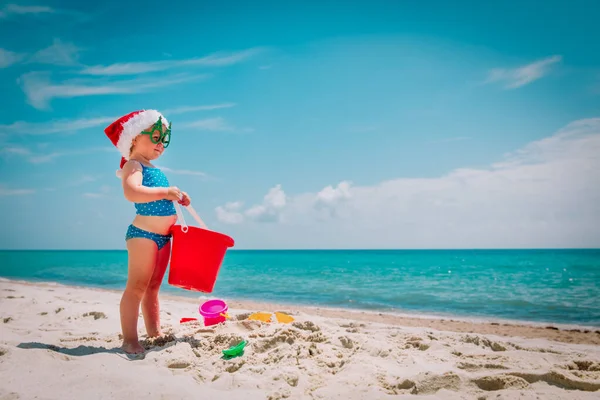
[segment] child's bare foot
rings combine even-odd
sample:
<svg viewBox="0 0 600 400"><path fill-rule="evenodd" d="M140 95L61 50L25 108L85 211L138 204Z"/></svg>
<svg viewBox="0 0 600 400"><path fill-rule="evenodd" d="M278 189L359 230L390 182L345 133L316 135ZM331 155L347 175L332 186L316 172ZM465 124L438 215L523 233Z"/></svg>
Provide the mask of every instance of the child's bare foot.
<svg viewBox="0 0 600 400"><path fill-rule="evenodd" d="M138 341L134 341L136 342L123 342L121 348L125 353L132 354L139 354L144 352L145 351Z"/></svg>

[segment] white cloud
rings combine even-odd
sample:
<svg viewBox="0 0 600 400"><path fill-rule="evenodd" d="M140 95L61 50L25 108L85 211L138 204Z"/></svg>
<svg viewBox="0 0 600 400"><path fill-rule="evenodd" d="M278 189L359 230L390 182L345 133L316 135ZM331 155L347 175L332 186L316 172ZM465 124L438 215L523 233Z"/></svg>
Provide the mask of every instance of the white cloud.
<svg viewBox="0 0 600 400"><path fill-rule="evenodd" d="M0 48L0 68L6 68L20 61L24 56L20 54Z"/></svg>
<svg viewBox="0 0 600 400"><path fill-rule="evenodd" d="M101 126L103 127L113 122L119 116L110 116L108 117L86 118L53 120L37 123L22 121L17 121L11 124L0 125L0 134L5 134L12 135L16 134L21 135L45 135L57 133L61 133L74 132ZM199 106L181 107L164 111L165 115L183 114L189 112L205 110L210 110L222 108L233 107L233 103ZM226 130L233 129L221 118L216 118L212 119L196 121L196 127L200 129L207 129ZM190 127L189 123L183 126Z"/></svg>
<svg viewBox="0 0 600 400"><path fill-rule="evenodd" d="M32 55L20 54L3 49L0 49L0 68L5 68L21 61L28 63L49 64L59 66L74 66L78 65L78 59L81 49L71 43L67 43L63 42L59 39L54 39L53 44L46 48L38 51Z"/></svg>
<svg viewBox="0 0 600 400"><path fill-rule="evenodd" d="M227 203L224 207L217 207L217 216L220 221L228 223L241 223L244 219L244 215L250 219L259 222L280 222L282 212L286 206L287 202L287 197L279 184L270 189L264 197L262 204L252 206L243 213L241 212L242 202Z"/></svg>
<svg viewBox="0 0 600 400"><path fill-rule="evenodd" d="M290 196L280 211L279 224L263 225L260 237L248 223L235 228L238 242L245 247L300 248L528 248L551 247L600 247L600 127L600 117L573 122L551 136L528 144L486 168L459 168L437 178L400 178L369 186L330 187L323 191ZM322 219L322 211L314 207L316 198L334 205L337 218Z"/></svg>
<svg viewBox="0 0 600 400"><path fill-rule="evenodd" d="M335 188L330 185L324 188L324 189L317 193L316 198L317 204L321 204L328 205L336 204L340 201L345 200L351 198L350 188L352 182L344 181L338 184Z"/></svg>
<svg viewBox="0 0 600 400"><path fill-rule="evenodd" d="M20 157L33 164L41 164L53 161L62 157L86 155L102 152L115 152L116 150L112 147L92 147L75 150L51 151L45 150L46 146L37 146L40 148L36 151L22 146L8 144L0 148L0 155L15 157ZM91 178L88 175L80 179L86 179L81 183L89 182Z"/></svg>
<svg viewBox="0 0 600 400"><path fill-rule="evenodd" d="M6 4L0 11L0 18L5 18L11 15L41 14L46 14L53 13L56 11L50 7L44 6L22 6L14 4Z"/></svg>
<svg viewBox="0 0 600 400"><path fill-rule="evenodd" d="M515 89L537 80L547 75L554 64L558 63L562 60L562 56L558 55L556 55L536 61L526 65L514 68L496 68L491 70L486 83L497 82L503 82L506 89Z"/></svg>
<svg viewBox="0 0 600 400"><path fill-rule="evenodd" d="M91 66L83 69L80 73L86 75L114 76L115 75L135 75L144 73L161 71L178 68L200 66L212 67L232 65L243 61L259 53L263 49L255 48L233 52L219 52L203 57L180 60L172 60L141 62L117 63L106 66Z"/></svg>
<svg viewBox="0 0 600 400"><path fill-rule="evenodd" d="M71 43L65 43L58 39L54 39L53 44L46 48L38 51L29 58L28 62L33 63L50 64L60 66L73 66L78 64L79 53L81 49Z"/></svg>
<svg viewBox="0 0 600 400"><path fill-rule="evenodd" d="M234 129L231 125L226 122L226 120L221 117L212 118L204 119L184 124L184 128L192 128L200 130L213 131L233 131Z"/></svg>
<svg viewBox="0 0 600 400"><path fill-rule="evenodd" d="M164 115L171 115L187 113L197 111L207 111L226 108L230 108L235 106L235 103L224 103L220 104L209 105L195 106L183 106L171 109L164 110Z"/></svg>
<svg viewBox="0 0 600 400"><path fill-rule="evenodd" d="M15 134L24 135L44 135L58 133L72 132L96 127L106 125L114 121L117 117L102 117L98 118L83 118L71 120L55 120L38 123L33 123L22 121L18 121L8 125L0 125L0 134L7 134L11 135Z"/></svg>
<svg viewBox="0 0 600 400"><path fill-rule="evenodd" d="M244 218L243 214L239 211L244 204L241 202L230 202L223 206L219 206L215 209L217 216L218 220L227 224L238 224L243 222Z"/></svg>
<svg viewBox="0 0 600 400"><path fill-rule="evenodd" d="M264 200L264 204L269 208L281 209L281 208L285 207L286 203L286 195L282 189L280 183L274 187L265 195Z"/></svg>
<svg viewBox="0 0 600 400"><path fill-rule="evenodd" d="M98 181L100 177L88 175L83 175L79 177L69 180L63 185L61 187L66 188L70 188L75 187L84 186L90 183ZM47 191L58 191L59 187L49 187L44 189ZM84 197L90 197L89 195Z"/></svg>
<svg viewBox="0 0 600 400"><path fill-rule="evenodd" d="M115 149L110 147L93 147L95 148L90 148L78 150L71 150L54 152L36 155L30 155L27 159L30 163L37 164L45 163L50 162L62 157L69 156L86 155L99 152L115 152Z"/></svg>
<svg viewBox="0 0 600 400"><path fill-rule="evenodd" d="M83 176L68 183L66 186L71 187L84 185L88 183L94 182L98 180L98 178L90 175L83 175Z"/></svg>
<svg viewBox="0 0 600 400"><path fill-rule="evenodd" d="M352 195L350 190L352 183L348 181L341 181L335 188L330 185L326 187L316 194L314 205L315 209L320 210L327 210L332 217L336 215L335 211L337 206L344 201L351 199Z"/></svg>
<svg viewBox="0 0 600 400"><path fill-rule="evenodd" d="M228 132L247 133L255 131L251 128L239 128L232 125L227 122L224 118L220 117L213 117L182 124L181 127L203 131L213 131Z"/></svg>
<svg viewBox="0 0 600 400"><path fill-rule="evenodd" d="M31 151L29 149L19 146L13 146L9 145L2 148L0 148L0 154L8 155L27 156L31 155Z"/></svg>
<svg viewBox="0 0 600 400"><path fill-rule="evenodd" d="M31 189L9 189L2 185L0 185L0 197L15 196L26 195L35 193L35 190Z"/></svg>
<svg viewBox="0 0 600 400"><path fill-rule="evenodd" d="M184 169L173 169L166 167L162 166L158 167L161 168L164 172L168 172L172 174L181 175L195 176L205 178L209 176L205 173L201 171L188 170Z"/></svg>
<svg viewBox="0 0 600 400"><path fill-rule="evenodd" d="M54 120L37 123L22 121L17 121L11 124L0 124L0 134L7 134L11 135L15 134L26 135L44 135L58 133L73 132L107 125L113 122L119 116L111 116L107 117L87 118L70 119ZM172 109L165 110L163 114L168 115L180 114L197 111L212 110L224 108L234 107L236 103L223 103L221 104L199 106L184 106ZM216 121L211 121L205 122L206 120L197 121L200 129L204 123L207 128L214 128L227 129L231 128L225 122L222 118L217 118Z"/></svg>
<svg viewBox="0 0 600 400"><path fill-rule="evenodd" d="M159 88L207 78L209 75L177 75L168 77L164 79L144 79L140 78L128 80L121 80L104 82L84 80L70 80L59 83L52 83L49 78L49 74L41 72L31 72L21 76L19 82L26 96L29 104L38 109L44 110L49 108L49 104L53 98L68 98L99 95L120 94L130 94L144 92Z"/></svg>
<svg viewBox="0 0 600 400"><path fill-rule="evenodd" d="M111 190L110 186L104 185L100 187L98 192L86 192L82 194L83 197L91 199L96 199L105 197L109 194Z"/></svg>

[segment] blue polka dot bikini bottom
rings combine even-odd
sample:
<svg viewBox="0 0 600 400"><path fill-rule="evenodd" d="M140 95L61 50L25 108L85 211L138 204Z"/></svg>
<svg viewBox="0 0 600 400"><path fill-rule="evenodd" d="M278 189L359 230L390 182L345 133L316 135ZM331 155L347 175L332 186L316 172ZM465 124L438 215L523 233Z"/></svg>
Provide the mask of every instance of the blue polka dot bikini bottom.
<svg viewBox="0 0 600 400"><path fill-rule="evenodd" d="M128 228L126 235L126 241L133 238L144 238L152 240L157 244L159 250L167 244L171 240L171 235L163 235L143 230L131 224Z"/></svg>

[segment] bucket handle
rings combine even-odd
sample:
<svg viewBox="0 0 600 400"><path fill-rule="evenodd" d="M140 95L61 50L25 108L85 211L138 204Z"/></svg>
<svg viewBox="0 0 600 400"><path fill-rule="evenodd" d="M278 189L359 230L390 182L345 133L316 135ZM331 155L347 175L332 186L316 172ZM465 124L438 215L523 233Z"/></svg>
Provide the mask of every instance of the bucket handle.
<svg viewBox="0 0 600 400"><path fill-rule="evenodd" d="M178 202L174 201L174 206L175 204L176 211L178 218L181 222L182 232L187 233L188 231L188 226L185 221L185 219L182 212L181 207ZM206 225L199 216L196 212L191 205L185 207L195 220L199 224L201 228L209 230Z"/></svg>

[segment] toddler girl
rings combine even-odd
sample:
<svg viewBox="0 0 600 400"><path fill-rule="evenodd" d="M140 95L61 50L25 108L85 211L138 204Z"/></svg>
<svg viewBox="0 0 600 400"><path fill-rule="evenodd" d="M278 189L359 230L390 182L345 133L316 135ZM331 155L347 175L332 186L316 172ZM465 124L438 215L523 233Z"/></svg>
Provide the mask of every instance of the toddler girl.
<svg viewBox="0 0 600 400"><path fill-rule="evenodd" d="M138 341L137 326L140 304L148 338L161 336L158 293L169 261L171 249L170 231L177 219L173 200L185 206L189 205L191 201L188 195L174 186L170 187L167 179L161 170L153 166L150 162L161 156L170 143L171 133L171 125L157 110L143 110L133 112L120 118L105 129L105 133L122 155L120 169L116 174L121 178L125 198L134 203L137 215L129 226L125 237L128 254L128 279L120 304L121 325L123 337L122 350L130 354L143 353L144 349Z"/></svg>

